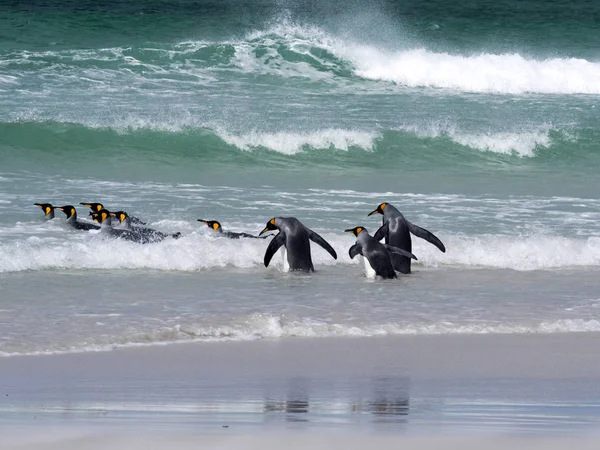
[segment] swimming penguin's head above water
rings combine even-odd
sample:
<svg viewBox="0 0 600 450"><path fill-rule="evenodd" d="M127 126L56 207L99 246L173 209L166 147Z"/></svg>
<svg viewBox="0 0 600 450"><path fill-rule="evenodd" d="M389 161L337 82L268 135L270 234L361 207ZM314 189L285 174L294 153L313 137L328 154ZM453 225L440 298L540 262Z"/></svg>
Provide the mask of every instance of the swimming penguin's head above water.
<svg viewBox="0 0 600 450"><path fill-rule="evenodd" d="M80 204L89 208L93 211L98 212L103 209L104 209L104 206L100 203L89 203L81 202Z"/></svg>
<svg viewBox="0 0 600 450"><path fill-rule="evenodd" d="M102 209L99 211L91 214L92 218L94 221L102 224L111 225L111 212L105 209Z"/></svg>
<svg viewBox="0 0 600 450"><path fill-rule="evenodd" d="M222 232L222 227L220 223L218 221L212 220L197 219L198 221L203 223L207 225L207 226L215 231L220 232Z"/></svg>
<svg viewBox="0 0 600 450"><path fill-rule="evenodd" d="M34 203L34 205L39 207L44 213L47 218L54 218L54 208L51 204L47 203Z"/></svg>
<svg viewBox="0 0 600 450"><path fill-rule="evenodd" d="M379 204L375 210L372 211L367 215L370 216L374 214L382 214L383 216L385 208L389 204L384 202L384 203Z"/></svg>
<svg viewBox="0 0 600 450"><path fill-rule="evenodd" d="M75 207L71 205L65 205L60 207L56 207L54 208L62 211L66 214L67 218L68 219L72 217L77 215Z"/></svg>
<svg viewBox="0 0 600 450"><path fill-rule="evenodd" d="M366 231L367 231L366 228L359 226L356 227L351 229L347 229L343 231L352 233L356 236L358 237L361 232Z"/></svg>
<svg viewBox="0 0 600 450"><path fill-rule="evenodd" d="M123 211L114 211L110 212L110 214L111 216L117 218L115 219L119 220L119 223L122 223L127 220L129 216L128 216L127 212Z"/></svg>

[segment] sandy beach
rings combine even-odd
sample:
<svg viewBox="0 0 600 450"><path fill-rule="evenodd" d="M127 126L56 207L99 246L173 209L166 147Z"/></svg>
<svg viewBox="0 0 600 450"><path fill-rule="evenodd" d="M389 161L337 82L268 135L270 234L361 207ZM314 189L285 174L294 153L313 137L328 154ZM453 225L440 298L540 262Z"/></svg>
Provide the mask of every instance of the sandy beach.
<svg viewBox="0 0 600 450"><path fill-rule="evenodd" d="M330 442L358 449L376 444L391 448L400 443L408 448L476 448L484 442L495 442L499 449L525 445L529 448L562 448L575 442L580 449L595 442L600 430L600 398L597 388L600 376L600 360L597 356L598 333L568 333L541 335L495 335L409 336L374 338L260 340L251 342L195 343L123 349L107 352L0 358L0 426L9 448L172 448L274 448L293 441L298 448L328 448Z"/></svg>

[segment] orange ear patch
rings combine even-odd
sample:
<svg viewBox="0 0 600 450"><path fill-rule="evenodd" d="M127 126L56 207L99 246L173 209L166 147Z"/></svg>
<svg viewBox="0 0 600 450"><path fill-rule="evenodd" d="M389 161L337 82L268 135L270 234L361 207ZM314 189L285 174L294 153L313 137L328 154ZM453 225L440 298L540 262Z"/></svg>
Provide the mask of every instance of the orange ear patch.
<svg viewBox="0 0 600 450"><path fill-rule="evenodd" d="M381 210L383 211L387 205L387 203L382 203L380 206Z"/></svg>
<svg viewBox="0 0 600 450"><path fill-rule="evenodd" d="M269 221L271 223L269 224L275 225L275 218L273 218Z"/></svg>
<svg viewBox="0 0 600 450"><path fill-rule="evenodd" d="M214 230L218 230L219 226L219 224L215 222L212 227Z"/></svg>

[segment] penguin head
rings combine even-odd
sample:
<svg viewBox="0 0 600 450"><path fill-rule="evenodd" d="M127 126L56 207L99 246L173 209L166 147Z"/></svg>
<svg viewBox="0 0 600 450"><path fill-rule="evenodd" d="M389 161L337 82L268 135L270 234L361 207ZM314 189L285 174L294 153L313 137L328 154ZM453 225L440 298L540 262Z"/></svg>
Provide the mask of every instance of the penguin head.
<svg viewBox="0 0 600 450"><path fill-rule="evenodd" d="M54 210L54 208L51 204L47 203L34 203L34 205L39 207L43 211L46 216L50 215Z"/></svg>
<svg viewBox="0 0 600 450"><path fill-rule="evenodd" d="M80 204L85 206L89 208L93 211L98 212L103 209L104 209L104 206L100 203L87 203L81 202Z"/></svg>
<svg viewBox="0 0 600 450"><path fill-rule="evenodd" d="M66 214L67 218L68 219L74 216L76 216L76 211L73 205L67 205L63 206L54 208L62 211Z"/></svg>
<svg viewBox="0 0 600 450"><path fill-rule="evenodd" d="M125 211L117 211L115 212L110 212L110 214L112 217L116 217L119 221L119 223L123 223L129 216L128 215Z"/></svg>
<svg viewBox="0 0 600 450"><path fill-rule="evenodd" d="M259 233L259 237L260 236L266 232L274 230L278 230L279 228L276 223L276 218L272 218L267 222L266 227Z"/></svg>
<svg viewBox="0 0 600 450"><path fill-rule="evenodd" d="M388 203L380 203L377 208L368 214L368 216L370 216L374 214L384 214L384 211Z"/></svg>
<svg viewBox="0 0 600 450"><path fill-rule="evenodd" d="M354 235L358 237L359 234L364 231L367 231L366 228L359 226L356 227L351 229L347 229L343 231L348 232L355 234Z"/></svg>
<svg viewBox="0 0 600 450"><path fill-rule="evenodd" d="M208 220L198 219L198 221L199 221L207 225L207 226L215 231L222 232L222 228L221 224L217 221L212 220Z"/></svg>
<svg viewBox="0 0 600 450"><path fill-rule="evenodd" d="M93 213L92 217L94 221L96 221L102 224L105 224L110 225L111 223L111 212L110 212L104 208L99 211L95 213Z"/></svg>

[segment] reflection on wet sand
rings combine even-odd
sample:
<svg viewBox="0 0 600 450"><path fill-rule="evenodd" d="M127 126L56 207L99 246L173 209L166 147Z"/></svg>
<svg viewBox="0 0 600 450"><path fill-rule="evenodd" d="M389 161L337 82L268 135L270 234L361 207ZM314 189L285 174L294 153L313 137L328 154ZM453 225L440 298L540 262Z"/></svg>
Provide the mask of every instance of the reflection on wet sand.
<svg viewBox="0 0 600 450"><path fill-rule="evenodd" d="M275 393L271 387L264 401L265 422L282 419L288 422L305 422L313 420L322 421L324 417L343 417L349 415L360 416L359 421L390 422L404 423L409 412L408 378L376 378L358 381L320 382L306 378L296 378L289 381L288 385L279 393ZM313 400L309 401L312 386Z"/></svg>

